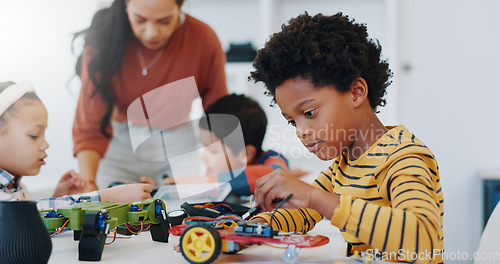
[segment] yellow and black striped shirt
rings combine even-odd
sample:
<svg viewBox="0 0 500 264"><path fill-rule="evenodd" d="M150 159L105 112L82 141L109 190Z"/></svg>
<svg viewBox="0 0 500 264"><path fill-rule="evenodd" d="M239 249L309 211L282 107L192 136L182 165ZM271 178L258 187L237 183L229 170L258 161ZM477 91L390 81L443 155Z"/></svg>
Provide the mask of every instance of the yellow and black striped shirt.
<svg viewBox="0 0 500 264"><path fill-rule="evenodd" d="M344 154L338 156L330 167L321 173L312 185L328 192L340 195L340 204L334 211L331 223L339 228L346 241L352 245L352 250L364 251L368 249L377 249L383 252L384 259L388 259L421 263L442 263L443 237L443 194L441 189L437 163L433 154L427 147L403 126L393 127L380 138L360 157L354 161L349 161ZM285 232L295 231L304 233L312 229L323 217L313 209L279 209L274 215L267 213L257 215L272 223L274 227Z"/></svg>

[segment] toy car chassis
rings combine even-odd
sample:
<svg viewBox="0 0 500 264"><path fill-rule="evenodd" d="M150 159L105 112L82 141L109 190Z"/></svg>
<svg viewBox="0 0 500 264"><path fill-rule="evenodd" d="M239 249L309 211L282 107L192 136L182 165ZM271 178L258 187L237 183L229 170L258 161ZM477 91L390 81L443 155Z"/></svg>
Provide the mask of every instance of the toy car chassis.
<svg viewBox="0 0 500 264"><path fill-rule="evenodd" d="M221 252L233 254L252 244L279 244L288 246L284 255L285 261L292 262L297 256L298 248L315 247L327 244L329 241L328 237L319 235L311 236L298 234L286 235L281 235L267 224L259 223L249 223L243 220L238 225L236 222L226 222L223 224L215 224L208 222L195 222L188 224L179 225L171 229L170 233L176 235L181 233L179 245L182 254L187 261L194 264L209 264L216 260Z"/></svg>
<svg viewBox="0 0 500 264"><path fill-rule="evenodd" d="M150 224L150 231L153 241L163 242L167 243L169 235L169 224L165 205L161 199L156 199L150 198L143 202L139 202L129 205L125 203L107 202L83 202L55 210L41 210L42 219L48 231L51 232L63 227L67 223L69 228L74 231L74 240L79 240L79 245L78 247L79 255L78 259L85 261L99 261L101 258L106 238L108 233L119 225L126 224L139 225Z"/></svg>

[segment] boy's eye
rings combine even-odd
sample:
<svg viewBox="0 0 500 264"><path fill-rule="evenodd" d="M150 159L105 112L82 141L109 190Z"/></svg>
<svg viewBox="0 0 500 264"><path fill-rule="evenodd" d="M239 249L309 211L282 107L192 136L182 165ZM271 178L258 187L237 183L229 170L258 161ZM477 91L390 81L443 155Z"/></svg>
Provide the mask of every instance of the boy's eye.
<svg viewBox="0 0 500 264"><path fill-rule="evenodd" d="M288 124L294 126L295 126L296 123L295 120L291 119L292 120L288 120Z"/></svg>
<svg viewBox="0 0 500 264"><path fill-rule="evenodd" d="M312 110L304 112L304 116L309 117L311 117L316 111L316 109Z"/></svg>
<svg viewBox="0 0 500 264"><path fill-rule="evenodd" d="M37 139L39 137L35 135L31 135L29 136L33 139Z"/></svg>
<svg viewBox="0 0 500 264"><path fill-rule="evenodd" d="M170 24L170 20L164 20L159 22L161 23L159 24L166 25Z"/></svg>
<svg viewBox="0 0 500 264"><path fill-rule="evenodd" d="M212 146L212 147L207 148L208 152L212 154L216 154L220 151L218 149Z"/></svg>
<svg viewBox="0 0 500 264"><path fill-rule="evenodd" d="M141 24L145 23L147 21L145 20L139 19L141 20L136 20L136 23Z"/></svg>

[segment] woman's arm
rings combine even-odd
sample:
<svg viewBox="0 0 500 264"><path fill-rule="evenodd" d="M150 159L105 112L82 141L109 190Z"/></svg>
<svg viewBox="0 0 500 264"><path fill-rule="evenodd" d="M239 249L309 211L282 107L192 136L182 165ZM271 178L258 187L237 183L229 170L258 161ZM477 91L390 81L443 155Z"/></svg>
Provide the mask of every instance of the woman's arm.
<svg viewBox="0 0 500 264"><path fill-rule="evenodd" d="M101 119L106 110L106 104L101 95L97 94L94 95L95 87L89 75L88 66L94 51L91 47L87 46L84 50L82 57L82 65L80 73L82 84L78 100L73 126L73 154L78 160L81 176L81 178L88 183L84 189L85 192L97 190L96 181L96 174L99 162L106 152L111 139L101 133L100 128ZM109 133L113 133L110 128Z"/></svg>
<svg viewBox="0 0 500 264"><path fill-rule="evenodd" d="M88 183L84 188L84 192L88 192L93 191L98 189L96 182L96 177L97 171L101 156L97 151L91 150L82 150L76 154L77 159L79 164L80 172L81 177Z"/></svg>

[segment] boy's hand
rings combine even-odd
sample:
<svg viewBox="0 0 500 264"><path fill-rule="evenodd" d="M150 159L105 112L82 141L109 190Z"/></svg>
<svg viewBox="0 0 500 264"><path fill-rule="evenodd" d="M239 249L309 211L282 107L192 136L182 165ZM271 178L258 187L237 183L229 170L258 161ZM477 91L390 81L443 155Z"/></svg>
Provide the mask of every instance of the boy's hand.
<svg viewBox="0 0 500 264"><path fill-rule="evenodd" d="M290 199L282 204L282 208L309 208L314 209L328 219L332 218L335 208L339 205L340 199L339 195L316 188L300 180L281 169L278 169L262 177L256 181L256 187L254 195L256 204L253 206L260 206L263 211L272 211L279 203L273 203L273 199L283 199L292 193L293 195Z"/></svg>
<svg viewBox="0 0 500 264"><path fill-rule="evenodd" d="M71 171L66 172L60 179L54 191L53 196L54 197L58 197L72 194L81 193L84 189L87 184L87 182L82 179L81 178L78 173L77 173L73 170L69 170Z"/></svg>
<svg viewBox="0 0 500 264"><path fill-rule="evenodd" d="M132 184L126 184L120 185L105 189L99 191L101 197L101 201L111 201L123 203L131 203L136 202L143 201L151 197L150 193L151 193L153 189L152 185L143 183L136 183Z"/></svg>
<svg viewBox="0 0 500 264"><path fill-rule="evenodd" d="M177 183L175 182L174 177L167 177L163 179L162 184L165 185L172 185Z"/></svg>
<svg viewBox="0 0 500 264"><path fill-rule="evenodd" d="M140 179L140 183L145 183L149 184L153 186L156 186L157 182L152 178L147 176L141 176Z"/></svg>
<svg viewBox="0 0 500 264"><path fill-rule="evenodd" d="M295 177L286 171L281 169L278 169L260 178L256 181L254 197L255 195L255 202L254 206L260 206L263 211L271 211L276 207L278 203L273 203L273 199L283 199L292 193L293 196L281 206L284 208L310 208L312 194L315 188Z"/></svg>

